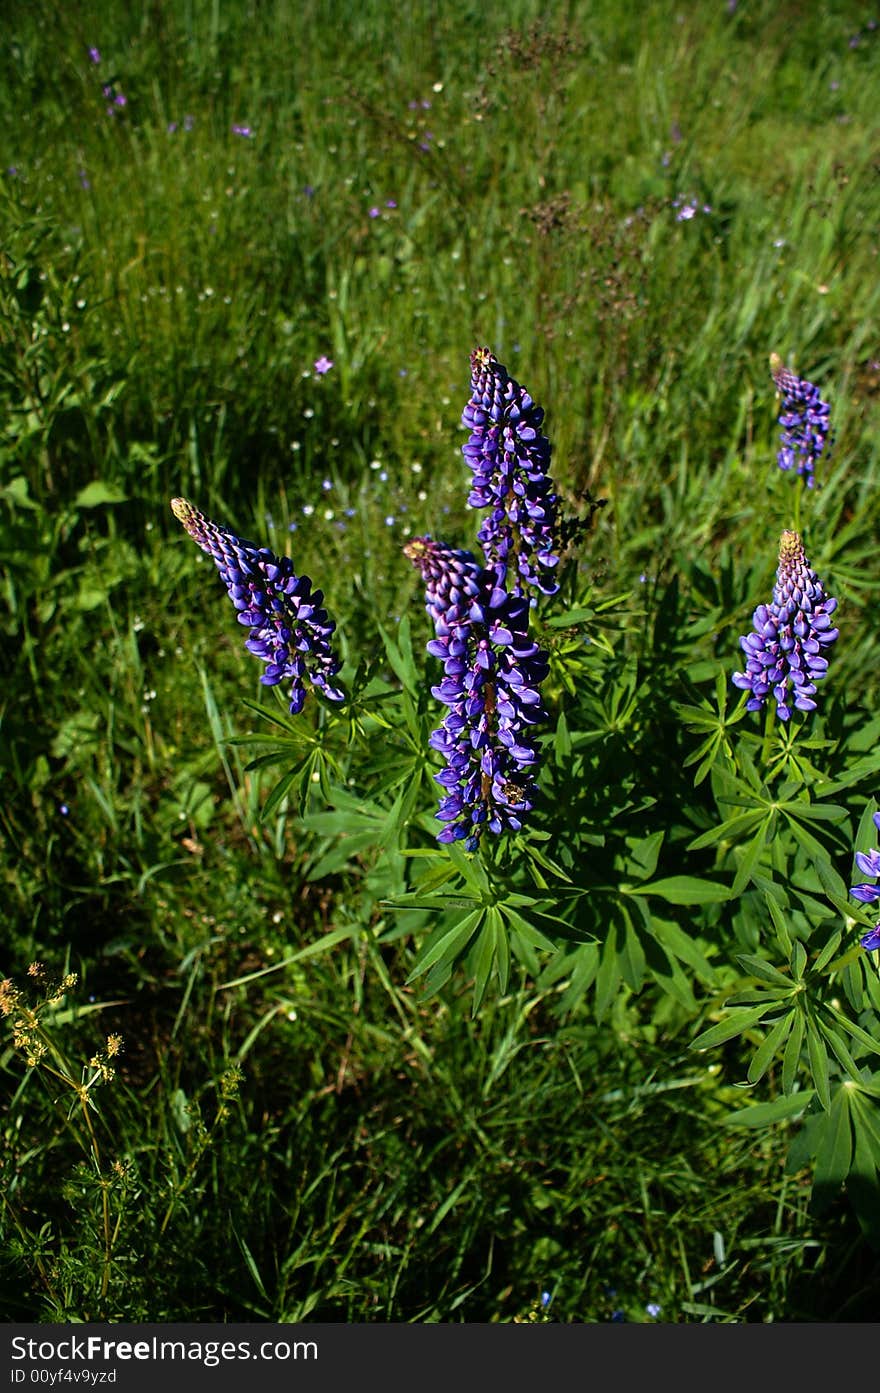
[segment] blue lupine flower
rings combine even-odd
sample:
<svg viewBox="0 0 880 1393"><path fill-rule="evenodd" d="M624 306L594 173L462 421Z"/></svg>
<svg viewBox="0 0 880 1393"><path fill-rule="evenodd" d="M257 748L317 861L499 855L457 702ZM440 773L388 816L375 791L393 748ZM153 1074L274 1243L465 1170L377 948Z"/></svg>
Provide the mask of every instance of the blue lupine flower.
<svg viewBox="0 0 880 1393"><path fill-rule="evenodd" d="M792 371L785 367L777 354L771 354L770 363L773 380L782 399L779 423L782 428L777 459L781 470L795 469L797 474L805 476L808 488L814 485L814 467L825 449L829 428L830 406L821 400L819 391L813 384L796 376Z"/></svg>
<svg viewBox="0 0 880 1393"><path fill-rule="evenodd" d="M873 849L866 853L856 852L855 859L857 866L864 874L875 877L880 876L880 851ZM865 904L870 904L880 900L880 885L864 882L851 887L849 892L852 897ZM867 951L874 951L880 948L880 922L875 927L860 939L860 946ZM880 833L880 811L872 814L875 826Z"/></svg>
<svg viewBox="0 0 880 1393"><path fill-rule="evenodd" d="M540 431L545 413L487 348L478 348L471 353L471 396L462 416L462 425L472 432L462 451L474 475L468 503L471 507L490 510L478 533L488 566L494 570L497 583L515 595L521 595L529 585L548 595L557 592L555 538L558 499L548 472L551 452L550 442Z"/></svg>
<svg viewBox="0 0 880 1393"><path fill-rule="evenodd" d="M331 701L344 701L344 693L330 682L341 666L329 644L335 625L322 607L323 597L321 590L312 591L309 577L296 575L291 559L237 538L226 528L210 520L183 497L171 501L172 511L198 546L212 558L238 613L238 621L251 630L244 646L268 665L260 680L267 686L290 680L290 713L297 714L302 708L306 697L305 677Z"/></svg>
<svg viewBox="0 0 880 1393"><path fill-rule="evenodd" d="M836 599L827 597L822 583L808 563L799 533L784 531L781 537L777 578L770 605L759 605L753 614L754 632L739 639L747 659L745 671L733 673L732 681L736 686L752 693L746 705L749 711L760 711L771 692L780 718L787 721L791 715L791 697L795 708L804 711L815 710L816 683L826 676L828 661L822 654L839 636L830 619L837 607Z"/></svg>
<svg viewBox="0 0 880 1393"><path fill-rule="evenodd" d="M450 709L440 728L432 733L428 743L444 757L446 767L434 777L445 790L436 817L446 825L438 835L439 842L464 840L467 851L477 850L482 832L520 831L523 815L532 809L537 792L533 777L538 757L532 741L531 726L547 718L538 690L548 671L546 657L528 635L529 605L525 597L509 595L497 582L494 571L478 567L471 555L427 538L415 538L403 549L426 582L426 606L434 621L436 637L426 647L443 662L444 678L431 692Z"/></svg>

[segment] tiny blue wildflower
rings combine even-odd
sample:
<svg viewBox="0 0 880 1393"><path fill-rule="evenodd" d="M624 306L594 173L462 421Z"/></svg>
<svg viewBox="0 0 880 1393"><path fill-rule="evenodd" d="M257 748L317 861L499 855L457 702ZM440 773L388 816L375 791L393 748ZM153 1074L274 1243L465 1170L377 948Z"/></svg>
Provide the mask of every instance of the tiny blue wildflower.
<svg viewBox="0 0 880 1393"><path fill-rule="evenodd" d="M880 922L875 927L860 939L860 945L864 950L869 952L873 951L880 950Z"/></svg>
<svg viewBox="0 0 880 1393"><path fill-rule="evenodd" d="M660 1304L655 1302L649 1302L645 1308L647 1314L652 1318L656 1319L661 1313L662 1308Z"/></svg>
<svg viewBox="0 0 880 1393"><path fill-rule="evenodd" d="M808 712L815 709L816 683L826 676L829 661L821 654L837 640L839 631L832 626L831 616L837 608L837 599L827 597L821 581L808 563L799 533L784 531L781 537L777 578L770 604L758 606L753 615L754 632L740 638L740 645L747 658L745 672L733 673L733 684L752 693L745 707L749 711L761 710L772 691L779 717L787 721L791 715L790 698L797 709Z"/></svg>
<svg viewBox="0 0 880 1393"><path fill-rule="evenodd" d="M212 558L237 612L238 622L251 630L244 647L268 665L259 680L269 686L291 679L289 712L296 715L302 708L306 697L305 677L331 701L342 702L345 694L330 681L341 667L329 644L335 625L322 607L323 597L321 590L312 591L309 576L296 576L291 559L237 538L226 528L210 520L183 497L171 501L172 511L198 546Z"/></svg>
<svg viewBox="0 0 880 1393"><path fill-rule="evenodd" d="M812 383L798 377L783 365L777 353L770 356L771 373L777 390L782 399L779 417L780 433L780 446L777 457L778 467L784 471L794 469L797 474L804 476L808 487L813 487L815 466L826 446L829 429L830 406L821 399L819 391Z"/></svg>
<svg viewBox="0 0 880 1393"><path fill-rule="evenodd" d="M59 812L63 817L67 817L69 814L69 807L65 803L59 804Z"/></svg>
<svg viewBox="0 0 880 1393"><path fill-rule="evenodd" d="M521 595L529 585L549 595L559 590L554 571L559 561L554 549L558 501L548 470L551 453L550 441L540 431L545 414L488 348L478 348L471 353L471 395L462 415L462 425L472 433L461 450L474 475L468 506L490 510L478 533L488 566L494 571L497 583L514 595Z"/></svg>
<svg viewBox="0 0 880 1393"><path fill-rule="evenodd" d="M545 1309L550 1305L552 1297L550 1292L545 1290L541 1294L541 1306Z"/></svg>

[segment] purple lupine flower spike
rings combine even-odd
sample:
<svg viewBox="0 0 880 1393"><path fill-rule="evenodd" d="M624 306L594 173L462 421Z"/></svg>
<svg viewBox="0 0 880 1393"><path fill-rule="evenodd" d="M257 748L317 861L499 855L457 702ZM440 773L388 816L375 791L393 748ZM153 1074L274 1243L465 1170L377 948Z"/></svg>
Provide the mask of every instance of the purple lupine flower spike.
<svg viewBox="0 0 880 1393"><path fill-rule="evenodd" d="M837 639L839 631L832 626L831 616L837 608L837 600L827 596L821 581L808 563L799 533L784 531L781 537L777 578L770 604L758 606L753 615L754 632L739 639L747 659L745 671L733 673L732 681L738 687L753 693L746 704L748 710L759 711L772 692L779 718L787 721L791 715L791 698L795 708L804 711L815 710L816 683L826 676L828 662L823 653Z"/></svg>
<svg viewBox="0 0 880 1393"><path fill-rule="evenodd" d="M172 511L198 546L212 558L237 612L238 622L251 629L244 646L268 665L260 680L268 686L291 680L289 712L296 715L304 706L307 679L328 699L339 703L345 699L343 691L330 682L342 666L329 647L335 625L322 607L323 597L321 590L312 591L309 577L296 575L291 559L237 538L226 528L208 518L183 497L171 501Z"/></svg>
<svg viewBox="0 0 880 1393"><path fill-rule="evenodd" d="M782 399L779 421L781 428L779 449L777 458L780 469L787 471L793 469L799 474L805 476L808 488L814 486L814 468L826 446L829 429L830 406L821 399L819 391L813 384L798 377L782 364L780 357L775 353L770 356L771 373L778 392Z"/></svg>
<svg viewBox="0 0 880 1393"><path fill-rule="evenodd" d="M546 657L528 635L529 603L523 596L511 596L498 584L493 570L479 567L471 555L427 538L415 538L404 547L407 556L420 571L426 584L426 606L434 621L436 637L428 645L428 651L443 662L444 678L431 692L450 709L440 728L433 732L428 743L444 757L446 767L434 777L444 790L436 817L446 825L437 837L441 843L463 840L468 851L476 850L483 832L520 831L523 815L532 809L537 792L534 777L538 757L532 741L531 726L546 719L538 688L549 670Z"/></svg>
<svg viewBox="0 0 880 1393"><path fill-rule="evenodd" d="M488 566L494 570L497 583L515 595L522 595L529 586L551 595L559 588L554 574L559 560L554 548L558 501L548 470L551 452L550 442L540 429L545 414L488 348L478 348L471 353L471 396L462 414L462 425L472 432L462 451L474 475L468 503L471 507L490 510L478 533Z"/></svg>

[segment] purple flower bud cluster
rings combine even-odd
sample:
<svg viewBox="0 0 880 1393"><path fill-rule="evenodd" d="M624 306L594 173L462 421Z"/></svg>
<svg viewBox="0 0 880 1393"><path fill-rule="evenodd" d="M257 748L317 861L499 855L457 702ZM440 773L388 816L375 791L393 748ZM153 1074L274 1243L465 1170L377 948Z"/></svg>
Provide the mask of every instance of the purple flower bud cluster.
<svg viewBox="0 0 880 1393"><path fill-rule="evenodd" d="M480 596L480 583L483 569L471 552L457 549L426 536L414 538L403 546L404 555L419 569L425 584L426 594L426 609L436 627L443 623L462 622L466 617L472 601Z"/></svg>
<svg viewBox="0 0 880 1393"><path fill-rule="evenodd" d="M877 878L880 874L880 851L873 849L866 853L856 852L855 860L858 867L864 874ZM849 892L852 897L867 905L880 899L880 886L864 882L851 887ZM860 939L860 946L867 951L874 951L880 949L880 922L875 927ZM873 820L876 828L880 831L880 813L874 813Z"/></svg>
<svg viewBox="0 0 880 1393"><path fill-rule="evenodd" d="M753 693L746 705L748 710L760 711L771 692L777 704L777 715L785 721L791 717L790 697L798 710L807 711L815 709L816 683L826 676L828 662L822 653L837 640L839 631L832 626L831 616L837 608L837 600L827 597L821 581L807 560L798 532L784 531L781 537L777 578L770 605L759 605L753 616L754 631L739 640L747 659L745 672L734 672L732 680L736 686Z"/></svg>
<svg viewBox="0 0 880 1393"><path fill-rule="evenodd" d="M237 612L238 622L251 630L244 646L268 665L259 680L269 686L291 679L289 712L296 714L302 709L306 695L305 678L330 701L343 702L345 694L330 682L341 667L329 644L335 625L322 607L323 597L321 590L312 591L309 577L296 575L289 557L275 555L269 548L256 546L233 535L228 529L210 520L183 497L171 501L172 511L198 546L212 558Z"/></svg>
<svg viewBox="0 0 880 1393"><path fill-rule="evenodd" d="M550 441L540 431L545 414L488 348L478 348L471 353L471 395L462 415L462 425L472 433L461 450L474 475L468 503L471 507L490 510L478 533L488 566L494 570L497 583L515 595L522 595L529 585L548 595L559 589L554 574L559 559L554 550L558 500L548 473L551 451Z"/></svg>
<svg viewBox="0 0 880 1393"><path fill-rule="evenodd" d="M797 474L805 476L808 487L814 487L814 468L825 448L829 430L830 406L822 401L818 389L808 381L800 379L783 365L778 355L772 354L770 360L771 373L778 392L782 399L779 423L782 428L780 434L780 446L777 457L779 468L785 471L794 469Z"/></svg>
<svg viewBox="0 0 880 1393"><path fill-rule="evenodd" d="M548 670L546 657L528 635L530 608L527 598L511 595L497 583L494 571L479 567L472 555L423 536L406 544L405 553L421 572L426 586L426 607L434 622L436 638L428 644L428 651L443 662L444 677L431 693L450 709L440 728L432 733L429 744L445 758L445 768L434 777L445 790L436 817L446 825L437 837L440 842L464 841L467 851L477 850L482 832L520 831L522 815L533 808L536 791L533 774L538 759L531 737L531 726L547 718L538 690Z"/></svg>

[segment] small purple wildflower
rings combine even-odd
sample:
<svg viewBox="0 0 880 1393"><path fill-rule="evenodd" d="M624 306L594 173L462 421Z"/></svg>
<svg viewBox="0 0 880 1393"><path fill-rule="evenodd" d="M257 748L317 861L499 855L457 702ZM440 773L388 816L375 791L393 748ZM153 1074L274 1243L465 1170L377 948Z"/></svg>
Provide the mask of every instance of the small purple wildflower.
<svg viewBox="0 0 880 1393"><path fill-rule="evenodd" d="M61 816L66 817L69 815L69 807L65 803L61 803L58 810Z"/></svg>
<svg viewBox="0 0 880 1393"><path fill-rule="evenodd" d="M253 138L254 133L251 127L247 125L237 124L233 124L231 128L233 134L239 137L246 138Z"/></svg>
<svg viewBox="0 0 880 1393"><path fill-rule="evenodd" d="M701 204L693 197L686 199L681 194L672 201L671 206L676 209L676 222L691 221L699 212L709 214L712 210L711 205Z"/></svg>
<svg viewBox="0 0 880 1393"><path fill-rule="evenodd" d="M549 595L559 590L554 571L559 562L554 550L558 500L548 470L551 453L550 441L540 431L545 413L487 348L478 348L471 353L471 395L462 415L462 425L472 432L462 452L474 476L468 503L470 507L490 510L478 533L488 566L494 570L497 584L518 596L530 585Z"/></svg>
<svg viewBox="0 0 880 1393"><path fill-rule="evenodd" d="M660 1304L656 1302L649 1302L645 1308L646 1312L652 1319L656 1319L661 1313L662 1308Z"/></svg>
<svg viewBox="0 0 880 1393"><path fill-rule="evenodd" d="M392 210L397 208L398 204L394 199L387 199L385 205L385 207Z"/></svg>
<svg viewBox="0 0 880 1393"><path fill-rule="evenodd" d="M98 48L94 46L91 46L88 51L90 59L93 65L98 65L101 61L101 54Z"/></svg>
<svg viewBox="0 0 880 1393"><path fill-rule="evenodd" d="M310 198L314 196L315 192L314 185L306 184L303 189L303 193L305 197Z"/></svg>
<svg viewBox="0 0 880 1393"><path fill-rule="evenodd" d="M333 368L334 362L325 355L321 355L314 363L314 369L317 374L323 376Z"/></svg>
<svg viewBox="0 0 880 1393"><path fill-rule="evenodd" d="M120 92L114 96L114 105L119 108L123 108L127 106L127 98L125 94Z"/></svg>
<svg viewBox="0 0 880 1393"><path fill-rule="evenodd" d="M866 951L870 952L880 950L880 923L860 939L860 946Z"/></svg>
<svg viewBox="0 0 880 1393"><path fill-rule="evenodd" d="M368 211L368 216L372 219L378 218L380 215L380 209L376 206L372 206Z"/></svg>
<svg viewBox="0 0 880 1393"><path fill-rule="evenodd" d="M493 571L480 567L473 556L423 536L406 543L404 553L420 571L426 586L426 608L434 621L436 637L428 645L428 652L443 661L444 677L431 693L450 709L440 728L433 732L428 743L444 757L446 767L434 777L444 790L436 816L445 825L437 839L442 843L463 840L467 851L477 850L483 832L520 831L523 815L532 809L537 791L533 776L538 757L532 741L531 726L547 718L538 690L548 671L547 658L528 636L529 604L525 598L511 596L497 584Z"/></svg>
<svg viewBox="0 0 880 1393"><path fill-rule="evenodd" d="M770 356L771 371L776 388L782 399L779 421L781 427L780 444L777 460L780 469L787 471L794 468L797 474L805 476L808 488L814 486L814 467L825 449L829 428L830 406L822 401L818 389L811 383L796 376L792 371L785 367L777 353Z"/></svg>
<svg viewBox="0 0 880 1393"><path fill-rule="evenodd" d="M179 124L175 121L170 121L167 126L167 131L168 135L176 133Z"/></svg>
<svg viewBox="0 0 880 1393"><path fill-rule="evenodd" d="M309 577L296 575L291 559L237 538L226 528L210 520L183 497L171 501L172 511L198 546L212 558L237 612L238 622L251 629L244 646L268 666L259 681L270 686L291 679L289 711L295 715L302 709L306 695L305 677L330 701L343 702L345 694L330 681L341 667L329 644L335 625L322 607L323 597L321 590L312 591Z"/></svg>
<svg viewBox="0 0 880 1393"><path fill-rule="evenodd" d="M78 176L81 187L87 191L91 188L90 180L85 169L81 167L78 170Z"/></svg>
<svg viewBox="0 0 880 1393"><path fill-rule="evenodd" d="M758 605L753 617L754 631L739 640L747 659L745 672L733 673L733 684L752 693L745 709L752 711L761 710L772 691L779 717L787 721L792 714L789 699L793 692L795 708L804 711L815 710L816 683L825 677L829 663L821 653L835 642L839 631L832 626L831 616L837 608L837 600L827 597L822 583L806 558L800 534L784 530L781 537L777 578L770 605Z"/></svg>

